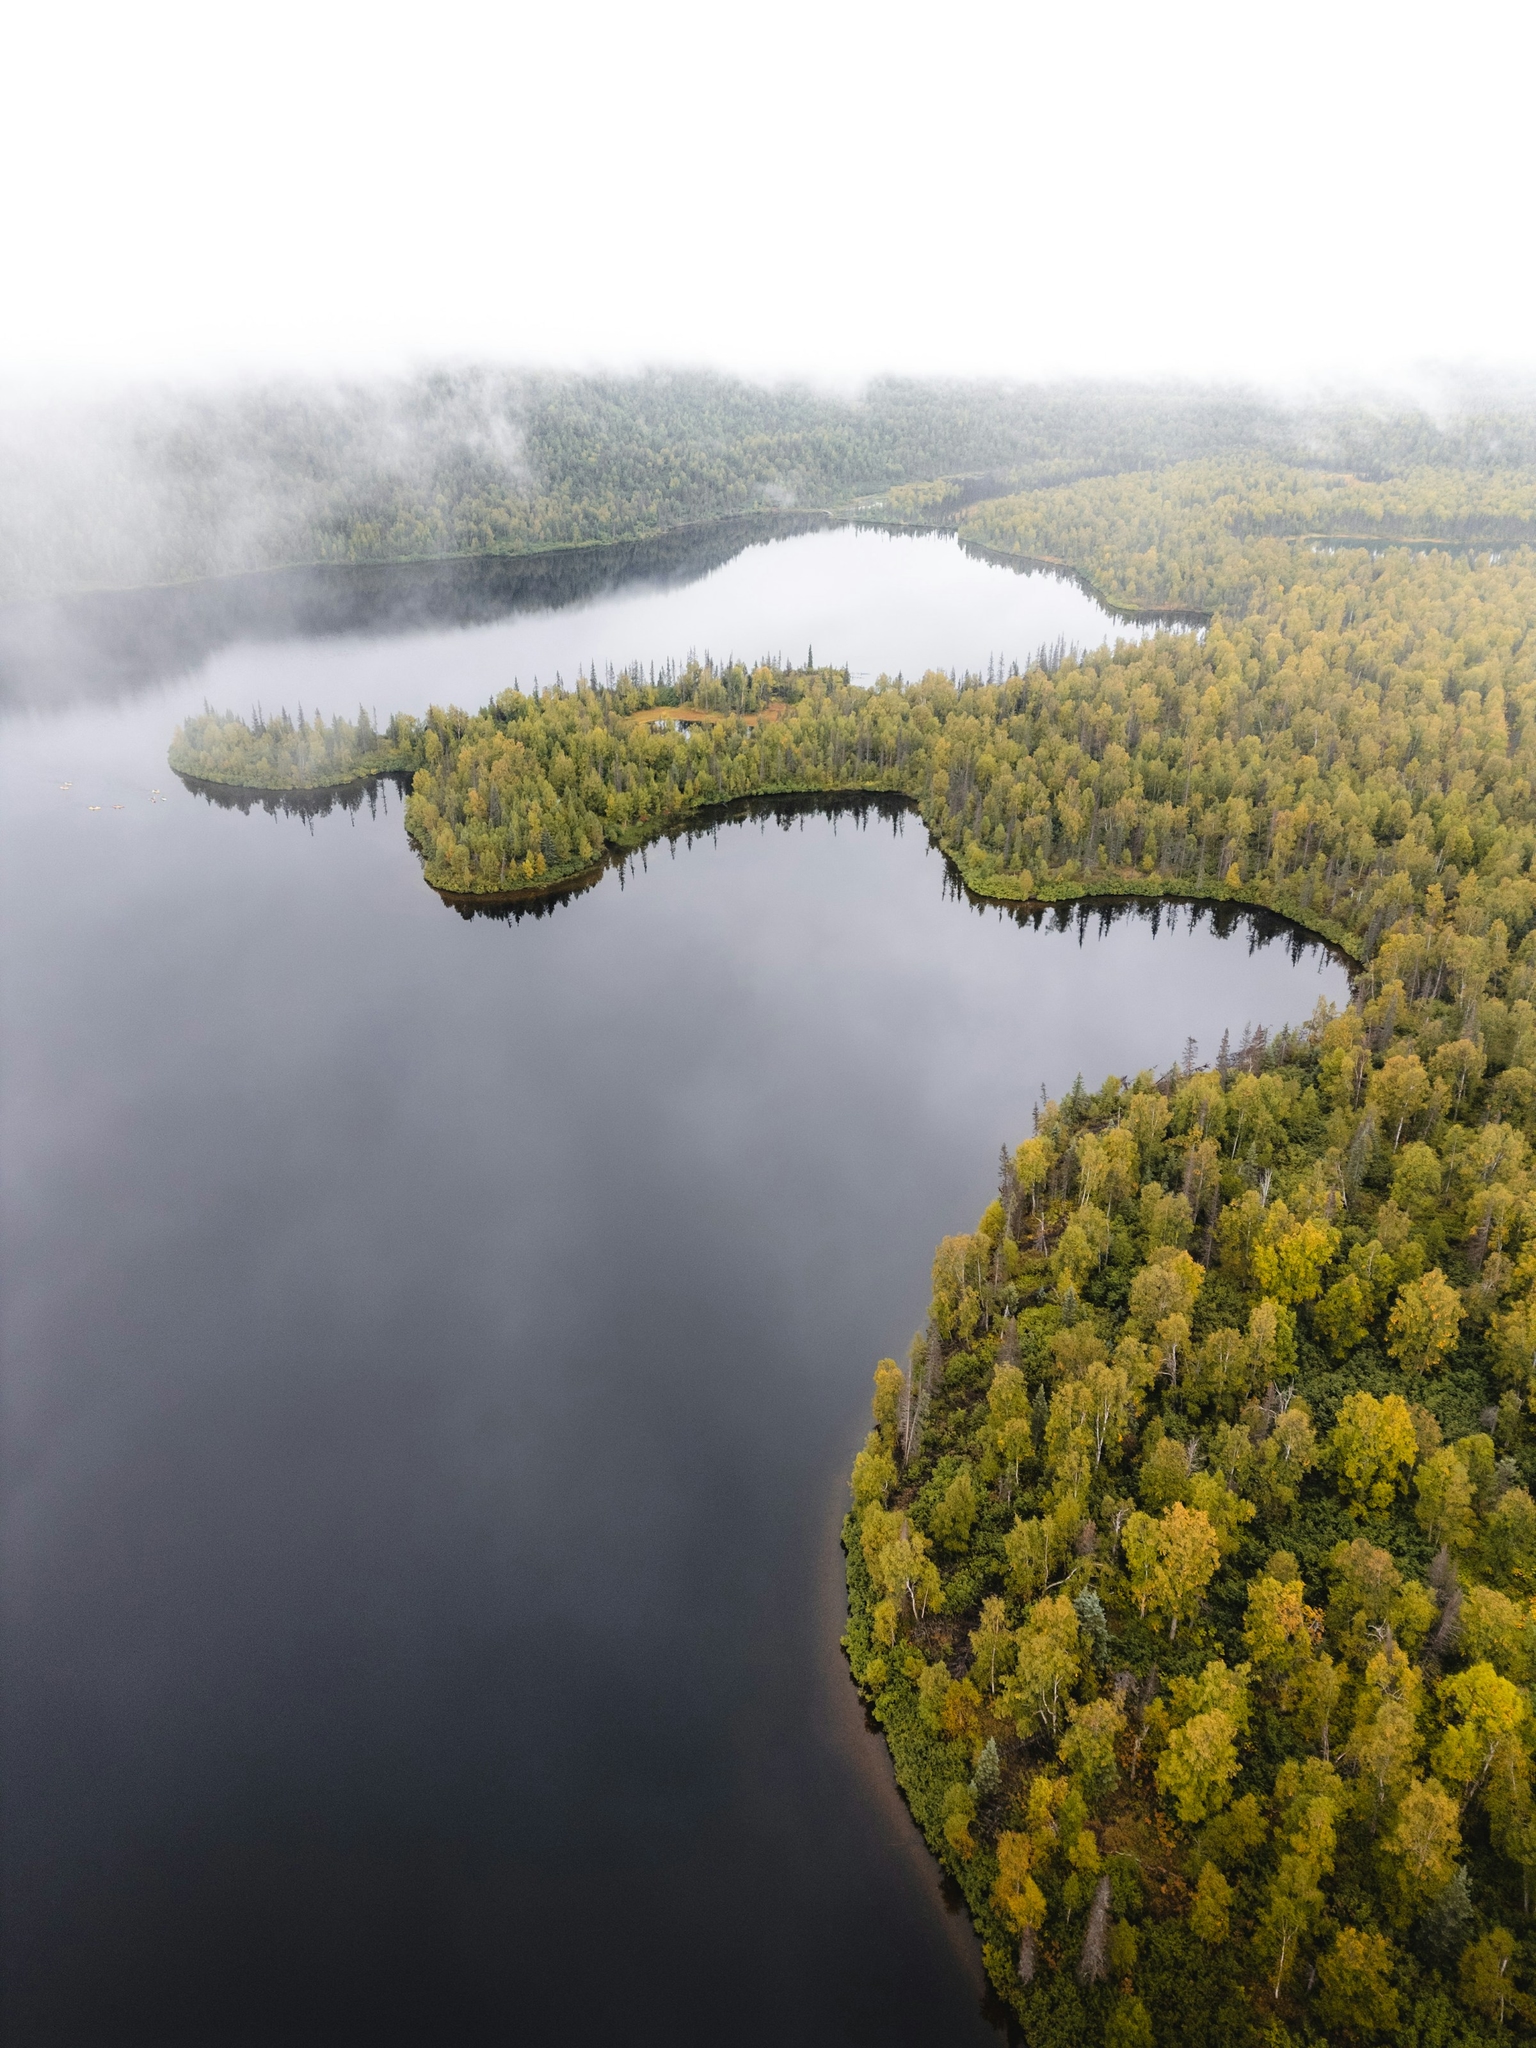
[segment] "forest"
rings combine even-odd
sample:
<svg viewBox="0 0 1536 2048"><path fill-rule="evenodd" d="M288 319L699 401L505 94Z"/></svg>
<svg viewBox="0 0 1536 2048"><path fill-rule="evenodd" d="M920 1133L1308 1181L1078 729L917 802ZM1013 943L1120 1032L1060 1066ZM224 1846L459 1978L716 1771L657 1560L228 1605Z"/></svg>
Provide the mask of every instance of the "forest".
<svg viewBox="0 0 1536 2048"><path fill-rule="evenodd" d="M1445 927L1406 918L1341 1016L1323 1004L1304 1028L1222 1044L1216 1063L1074 1087L1000 1163L998 1193L974 1230L937 1247L929 1316L906 1361L877 1367L871 1433L852 1470L847 1651L923 1832L971 1906L993 1984L1020 2014L1030 2043L1488 2042L1535 2027L1536 1501L1536 940L1450 968Z"/></svg>
<svg viewBox="0 0 1536 2048"><path fill-rule="evenodd" d="M1511 470L1536 463L1536 409L1529 392L1455 386L1430 407L1358 397L1287 405L1259 393L1175 386L1023 385L882 379L849 396L791 384L768 387L701 372L611 376L551 375L484 365L346 385L297 380L199 392L147 392L26 412L0 410L0 602L58 592L173 584L307 563L342 564L512 554L640 539L748 512L850 505L903 486L927 485L926 504L947 518L977 496L1237 456L1378 479L1414 469Z"/></svg>
<svg viewBox="0 0 1536 2048"><path fill-rule="evenodd" d="M886 791L914 803L968 885L993 899L1162 894L1262 905L1332 939L1358 963L1355 1002L1293 1031L1064 1096L1000 1164L998 1194L975 1230L938 1247L929 1319L904 1366L882 1361L847 1527L850 1666L888 1740L913 1813L973 1912L991 1980L1038 2044L1485 2042L1535 2029L1536 1501L1536 496L1524 467L1407 465L1383 479L1227 455L957 504L960 533L991 549L1071 564L1119 603L1194 607L1209 624L1009 673L851 686L844 670L740 665L610 673L389 729L413 770L405 820L430 884L456 903L502 903L589 877L600 861L727 801L780 792ZM177 737L183 771L248 780L259 758L350 773L381 740L370 724L265 732L213 714Z"/></svg>

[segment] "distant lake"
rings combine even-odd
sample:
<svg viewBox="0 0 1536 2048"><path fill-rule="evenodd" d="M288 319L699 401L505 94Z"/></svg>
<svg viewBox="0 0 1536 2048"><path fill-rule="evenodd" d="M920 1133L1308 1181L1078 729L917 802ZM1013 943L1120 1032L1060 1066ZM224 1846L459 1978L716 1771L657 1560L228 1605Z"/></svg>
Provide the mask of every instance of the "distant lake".
<svg viewBox="0 0 1536 2048"><path fill-rule="evenodd" d="M190 674L219 707L298 696L351 716L359 702L419 714L432 699L477 705L509 685L546 685L610 663L774 658L848 665L859 682L886 673L916 678L930 668L981 674L1059 645L1091 648L1147 630L1108 612L1068 577L986 563L947 535L741 518L633 544L532 556L286 571L191 585L0 608L0 706L108 696Z"/></svg>
<svg viewBox="0 0 1536 2048"><path fill-rule="evenodd" d="M207 805L164 766L171 728L202 700L413 709L607 661L814 650L861 673L971 666L1123 632L1072 585L985 566L945 539L831 531L772 541L708 563L587 563L585 591L410 570L306 582L0 620L14 707L0 719L4 1475L4 2014L15 2048L242 2043L962 2043L998 2040L968 1922L951 1910L843 1670L839 1523L874 1364L921 1321L935 1240L972 1225L1041 1093L1150 1065L1348 996L1337 961L1274 923L1179 910L1021 918L968 904L913 816L884 804L772 808L661 846L546 917L465 920L430 894L402 834L397 792L305 820Z"/></svg>

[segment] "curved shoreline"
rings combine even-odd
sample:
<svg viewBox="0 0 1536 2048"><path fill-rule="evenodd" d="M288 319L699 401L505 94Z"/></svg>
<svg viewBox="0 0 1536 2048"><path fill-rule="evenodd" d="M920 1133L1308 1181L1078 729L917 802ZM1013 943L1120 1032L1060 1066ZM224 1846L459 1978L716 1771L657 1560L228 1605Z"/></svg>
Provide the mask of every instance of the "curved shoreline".
<svg viewBox="0 0 1536 2048"><path fill-rule="evenodd" d="M1086 887L1087 877L1057 886L1036 884L1028 896L966 872L965 860L944 844L924 814L919 801L904 790L861 785L822 790L801 786L766 789L722 803L708 805L610 850L603 857L576 871L514 891L450 891L428 882L441 901L464 914L504 915L588 892L609 872L664 838L674 840L722 823L745 821L763 807L780 805L816 812L879 805L918 815L955 881L976 907L992 907L1026 916L1062 907L1140 903L1201 904L1270 916L1335 953L1353 976L1362 964L1358 939L1337 924L1267 900L1256 892L1219 883L1155 882L1153 878L1107 870Z"/></svg>

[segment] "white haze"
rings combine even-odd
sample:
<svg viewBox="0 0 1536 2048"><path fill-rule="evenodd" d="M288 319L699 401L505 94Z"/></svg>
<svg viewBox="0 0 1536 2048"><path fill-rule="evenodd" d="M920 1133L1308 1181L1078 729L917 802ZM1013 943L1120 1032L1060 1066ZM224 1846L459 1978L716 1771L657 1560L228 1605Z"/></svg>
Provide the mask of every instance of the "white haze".
<svg viewBox="0 0 1536 2048"><path fill-rule="evenodd" d="M436 357L622 367L667 360L849 383L881 370L1018 376L1156 374L1316 383L1333 377L1421 389L1427 364L1526 367L1536 360L1528 108L1536 9L1519 0L1466 13L1344 0L1065 6L1013 0L942 9L880 4L444 5L275 0L261 8L83 3L20 10L8 20L0 142L4 209L0 378L22 388L284 371L381 371Z"/></svg>

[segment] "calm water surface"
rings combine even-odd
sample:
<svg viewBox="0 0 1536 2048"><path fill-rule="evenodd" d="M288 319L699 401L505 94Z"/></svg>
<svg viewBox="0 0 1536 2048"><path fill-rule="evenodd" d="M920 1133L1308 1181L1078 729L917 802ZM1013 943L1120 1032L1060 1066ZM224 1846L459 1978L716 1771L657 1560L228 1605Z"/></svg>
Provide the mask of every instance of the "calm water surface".
<svg viewBox="0 0 1536 2048"><path fill-rule="evenodd" d="M931 1246L988 1201L998 1145L1025 1135L1038 1090L1156 1063L1251 1020L1277 1024L1346 993L1342 971L1318 951L1172 916L1029 926L958 899L919 825L876 812L756 817L667 849L542 919L462 920L423 888L395 799L306 821L216 809L182 792L162 763L170 728L217 680L295 678L326 708L377 658L380 710L475 692L467 676L560 625L585 662L638 655L592 608L445 631L234 644L107 702L13 714L1 729L4 856L4 2024L11 2043L747 2042L926 2044L996 2041L969 1926L949 1909L841 1667L838 1519L874 1359L902 1347L924 1309ZM882 566L840 649L856 668L927 664L885 651L892 602ZM655 658L716 642L687 624L695 584L599 601L657 605ZM836 647L796 602L795 542L768 549L784 643ZM1027 583L967 562L979 612ZM1079 630L1038 617L1018 649Z"/></svg>

